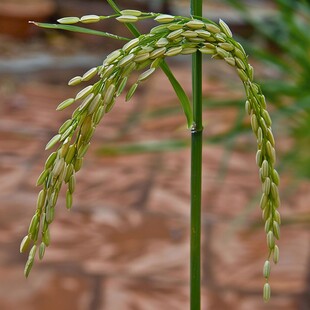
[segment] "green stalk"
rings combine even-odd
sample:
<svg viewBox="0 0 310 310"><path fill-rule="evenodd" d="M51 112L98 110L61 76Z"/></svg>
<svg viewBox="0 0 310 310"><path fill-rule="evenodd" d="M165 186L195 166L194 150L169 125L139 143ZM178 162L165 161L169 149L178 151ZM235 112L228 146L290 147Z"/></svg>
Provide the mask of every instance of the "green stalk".
<svg viewBox="0 0 310 310"><path fill-rule="evenodd" d="M192 57L192 83L193 105L193 120L191 140L191 221L190 252L190 310L201 310L201 188L202 154L202 134L203 130L202 121L202 55L198 50ZM202 0L191 0L191 14L197 16L198 18L202 16Z"/></svg>
<svg viewBox="0 0 310 310"><path fill-rule="evenodd" d="M193 116L193 121L191 129L192 134L191 145L191 214L190 259L190 310L201 310L201 264L200 260L201 244L201 181L202 159L202 134L203 130L202 121L202 54L198 51L192 56L192 82L193 104L193 115L188 116L186 102L182 104L188 120ZM202 0L191 0L191 16L202 17ZM141 34L134 25L130 24L126 24L129 30L137 37ZM121 12L113 0L107 0L116 13ZM161 67L166 74L171 73L167 75L171 82L172 73L167 71L168 66L162 64ZM183 102L183 89L179 86L180 89L176 93L181 101Z"/></svg>
<svg viewBox="0 0 310 310"><path fill-rule="evenodd" d="M135 25L129 23L125 23L126 26L129 30L135 37L139 37L141 35L139 31ZM108 3L111 7L116 13L120 13L121 11L119 7L117 5L113 0L107 0Z"/></svg>

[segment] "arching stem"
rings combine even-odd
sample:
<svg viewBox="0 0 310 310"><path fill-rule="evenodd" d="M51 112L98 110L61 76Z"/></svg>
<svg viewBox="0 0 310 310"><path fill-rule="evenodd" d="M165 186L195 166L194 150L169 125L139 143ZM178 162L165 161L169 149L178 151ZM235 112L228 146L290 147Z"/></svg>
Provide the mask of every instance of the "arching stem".
<svg viewBox="0 0 310 310"><path fill-rule="evenodd" d="M201 310L201 198L202 154L202 134L203 130L202 121L202 55L198 50L192 57L192 83L193 105L193 120L191 140L191 219L190 242L190 310ZM191 14L198 17L202 17L202 0L191 0Z"/></svg>

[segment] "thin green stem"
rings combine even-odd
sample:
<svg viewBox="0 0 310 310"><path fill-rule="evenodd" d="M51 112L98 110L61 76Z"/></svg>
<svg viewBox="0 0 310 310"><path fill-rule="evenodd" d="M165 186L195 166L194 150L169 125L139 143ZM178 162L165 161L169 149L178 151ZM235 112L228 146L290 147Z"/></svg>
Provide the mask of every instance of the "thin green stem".
<svg viewBox="0 0 310 310"><path fill-rule="evenodd" d="M190 256L190 310L201 310L201 202L202 150L202 134L203 130L202 121L202 56L200 52L196 52L192 57L192 82L193 104L193 120L191 146L191 221ZM197 16L198 18L202 16L202 0L191 0L191 14Z"/></svg>
<svg viewBox="0 0 310 310"><path fill-rule="evenodd" d="M129 30L135 37L139 37L141 35L139 31L136 26L130 23L125 23L126 26ZM117 5L113 0L107 0L108 3L111 7L116 13L120 13L121 11Z"/></svg>
<svg viewBox="0 0 310 310"><path fill-rule="evenodd" d="M193 101L193 117L191 147L191 230L190 253L190 310L201 310L201 270L200 266L201 238L201 181L202 159L202 133L203 129L202 124L202 56L200 52L196 52L193 56L192 61L192 79ZM191 0L191 14L200 17L202 16L202 0ZM130 23L126 25L134 36L139 37L140 33L136 27ZM119 13L120 10L113 0L107 0L108 2L115 12ZM162 63L161 67L166 74L168 66L166 66ZM168 79L173 74L169 71Z"/></svg>
<svg viewBox="0 0 310 310"><path fill-rule="evenodd" d="M116 3L112 0L107 0L108 3L111 7L116 13L120 13L121 10L119 8Z"/></svg>

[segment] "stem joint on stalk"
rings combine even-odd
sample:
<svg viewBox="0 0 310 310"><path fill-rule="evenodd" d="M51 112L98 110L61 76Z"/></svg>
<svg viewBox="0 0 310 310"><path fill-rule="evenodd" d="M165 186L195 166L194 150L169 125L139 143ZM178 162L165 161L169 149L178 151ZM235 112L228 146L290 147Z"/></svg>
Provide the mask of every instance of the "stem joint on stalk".
<svg viewBox="0 0 310 310"><path fill-rule="evenodd" d="M204 128L202 125L199 129L198 126L194 123L191 127L191 133L194 134L200 133L203 132Z"/></svg>

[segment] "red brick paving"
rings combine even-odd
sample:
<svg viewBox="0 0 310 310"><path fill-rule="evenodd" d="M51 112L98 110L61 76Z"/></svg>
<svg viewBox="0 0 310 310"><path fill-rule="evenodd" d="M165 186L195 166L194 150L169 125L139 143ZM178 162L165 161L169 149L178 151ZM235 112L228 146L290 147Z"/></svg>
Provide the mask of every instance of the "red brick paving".
<svg viewBox="0 0 310 310"><path fill-rule="evenodd" d="M107 115L98 129L82 170L79 174L73 209L68 213L64 207L64 194L59 199L56 218L51 231L52 242L43 261L36 263L28 280L23 278L23 266L27 256L18 254L19 242L25 233L35 205L37 190L34 183L48 154L43 150L45 144L71 112L56 112L55 107L65 98L72 95L74 90L45 82L27 80L1 102L0 149L0 247L0 309L47 310L155 310L162 309L177 310L189 308L189 260L189 149L173 152L106 157L98 156L98 148L103 144L115 141L134 142L175 138L189 139L182 115L163 116L157 119L141 119L137 113L142 115L157 108L176 104L176 99L162 73L158 72L148 84L143 85L133 102L124 103L122 97L112 113ZM302 221L307 214L310 199L307 182L300 183L295 193L283 200L282 212L287 222L294 215L295 222L282 226L280 243L281 259L278 266L273 266L271 280L273 296L269 304L262 303L261 293L263 284L262 267L267 251L259 209L247 208L260 190L254 158L255 150L253 139L246 138L229 156L227 172L221 179L218 175L225 148L220 145L205 145L203 161L203 257L203 310L302 309L303 297L310 284L306 282L309 271L309 221ZM206 135L224 130L234 119L235 112L206 110ZM186 90L190 89L188 69L179 63L173 68ZM205 92L223 96L224 86L210 79L204 85ZM137 116L134 126L128 122Z"/></svg>

